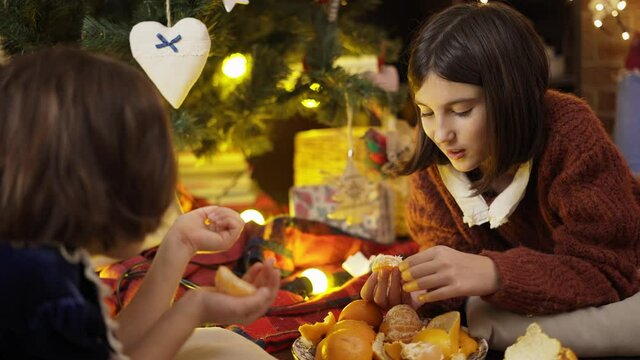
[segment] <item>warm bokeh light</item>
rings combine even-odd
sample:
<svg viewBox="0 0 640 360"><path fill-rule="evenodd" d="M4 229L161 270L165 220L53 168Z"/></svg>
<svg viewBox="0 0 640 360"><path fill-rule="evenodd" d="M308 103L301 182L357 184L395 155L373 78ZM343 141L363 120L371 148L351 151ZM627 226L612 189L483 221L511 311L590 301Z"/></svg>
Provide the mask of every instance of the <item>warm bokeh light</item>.
<svg viewBox="0 0 640 360"><path fill-rule="evenodd" d="M598 28L602 27L603 24L601 20L597 19L599 20L595 20L594 22L594 26Z"/></svg>
<svg viewBox="0 0 640 360"><path fill-rule="evenodd" d="M222 64L222 71L227 77L235 79L241 77L246 73L247 69L247 58L242 54L238 53L234 53L225 58Z"/></svg>
<svg viewBox="0 0 640 360"><path fill-rule="evenodd" d="M301 104L307 108L317 108L320 104L320 102L314 99L305 99L301 101Z"/></svg>
<svg viewBox="0 0 640 360"><path fill-rule="evenodd" d="M611 14L613 17L617 17L619 14L617 10L613 10L611 13Z"/></svg>
<svg viewBox="0 0 640 360"><path fill-rule="evenodd" d="M627 4L626 1L619 1L617 4L618 11L619 10L621 11L624 10Z"/></svg>
<svg viewBox="0 0 640 360"><path fill-rule="evenodd" d="M630 38L630 36L629 32L626 31L621 34L623 35L621 35L623 40L629 40Z"/></svg>
<svg viewBox="0 0 640 360"><path fill-rule="evenodd" d="M481 0L479 1L483 4L487 4L488 2L488 0Z"/></svg>
<svg viewBox="0 0 640 360"><path fill-rule="evenodd" d="M312 295L320 294L324 292L328 289L328 279L325 273L318 269L314 268L310 268L302 272L300 276L308 278L311 282L312 286Z"/></svg>
<svg viewBox="0 0 640 360"><path fill-rule="evenodd" d="M598 11L600 11L604 10L604 5L602 3L598 3L595 5L595 9Z"/></svg>
<svg viewBox="0 0 640 360"><path fill-rule="evenodd" d="M240 214L241 217L245 223L252 221L259 225L263 225L265 224L265 220L263 215L258 211L253 209L247 209Z"/></svg>

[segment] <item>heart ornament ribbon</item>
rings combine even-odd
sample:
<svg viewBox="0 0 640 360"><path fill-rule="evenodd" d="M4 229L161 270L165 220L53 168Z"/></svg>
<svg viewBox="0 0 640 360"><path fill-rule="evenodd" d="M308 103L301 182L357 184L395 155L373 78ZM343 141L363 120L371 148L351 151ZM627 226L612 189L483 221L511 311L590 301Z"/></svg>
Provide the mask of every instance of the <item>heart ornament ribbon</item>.
<svg viewBox="0 0 640 360"><path fill-rule="evenodd" d="M206 25L195 18L183 18L171 27L167 27L157 22L147 21L136 24L131 30L129 38L131 50L133 56L155 85L166 100L176 109L180 107L188 93L199 77L206 63L211 43Z"/></svg>

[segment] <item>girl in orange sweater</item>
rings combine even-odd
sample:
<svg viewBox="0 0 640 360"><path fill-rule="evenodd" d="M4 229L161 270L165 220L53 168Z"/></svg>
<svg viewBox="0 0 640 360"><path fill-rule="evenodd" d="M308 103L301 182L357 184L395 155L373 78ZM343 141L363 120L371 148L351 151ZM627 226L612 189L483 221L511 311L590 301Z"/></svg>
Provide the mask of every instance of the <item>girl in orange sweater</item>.
<svg viewBox="0 0 640 360"><path fill-rule="evenodd" d="M468 298L467 313L471 331L492 340L495 348L507 346L531 321L542 321L543 328L583 355L625 354L624 345L632 346L630 336L639 319L631 320L626 315L640 312L639 278L640 252L640 183L633 176L591 109L581 99L547 89L549 72L542 41L524 16L504 4L458 4L432 17L415 36L409 64L409 80L421 122L417 129L416 153L400 173L411 174L411 196L408 207L408 222L412 238L421 245L421 252L407 258L398 269L371 274L360 295L387 308L403 301L430 313L461 307ZM627 342L601 346L558 330L553 324L578 324L596 320L586 311L573 313L574 309L606 306L610 319L601 324L602 334L617 334ZM640 355L638 345L625 351L629 355ZM544 317L548 324L533 315L564 314ZM570 313L574 318L561 317Z"/></svg>

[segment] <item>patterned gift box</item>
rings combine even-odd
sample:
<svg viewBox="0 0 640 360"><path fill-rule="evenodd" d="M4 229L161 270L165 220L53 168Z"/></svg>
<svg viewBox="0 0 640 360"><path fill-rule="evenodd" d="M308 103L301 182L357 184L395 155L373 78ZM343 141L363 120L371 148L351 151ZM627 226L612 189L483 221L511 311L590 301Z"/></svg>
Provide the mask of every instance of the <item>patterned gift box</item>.
<svg viewBox="0 0 640 360"><path fill-rule="evenodd" d="M395 241L394 206L394 193L385 183L378 183L367 196L365 201L350 209L340 209L340 205L334 198L336 187L328 185L293 186L290 190L290 215L294 217L324 222L354 236L372 240L382 244L390 244ZM355 212L361 221L349 221L349 211ZM340 219L335 216L339 213L347 218Z"/></svg>

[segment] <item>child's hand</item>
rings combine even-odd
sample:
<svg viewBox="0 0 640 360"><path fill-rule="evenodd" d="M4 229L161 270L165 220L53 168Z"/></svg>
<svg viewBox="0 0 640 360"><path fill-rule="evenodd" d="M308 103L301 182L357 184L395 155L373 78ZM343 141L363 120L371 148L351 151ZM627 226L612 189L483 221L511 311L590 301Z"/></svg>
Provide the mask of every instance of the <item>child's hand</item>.
<svg viewBox="0 0 640 360"><path fill-rule="evenodd" d="M195 296L196 307L200 309L201 316L200 317L201 323L232 324L246 324L254 321L265 314L275 299L280 285L280 270L273 267L273 260L271 259L264 263L257 263L252 266L242 279L249 282L256 286L257 290L254 294L242 297L236 297L220 293L210 289L202 288L190 292L189 295Z"/></svg>
<svg viewBox="0 0 640 360"><path fill-rule="evenodd" d="M203 251L223 251L229 249L238 238L244 226L244 222L240 217L238 213L228 208L216 206L206 206L208 207L199 208L179 216L167 234L167 238L175 238L188 247L192 253Z"/></svg>

